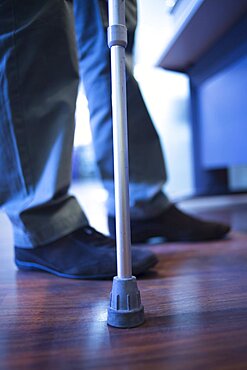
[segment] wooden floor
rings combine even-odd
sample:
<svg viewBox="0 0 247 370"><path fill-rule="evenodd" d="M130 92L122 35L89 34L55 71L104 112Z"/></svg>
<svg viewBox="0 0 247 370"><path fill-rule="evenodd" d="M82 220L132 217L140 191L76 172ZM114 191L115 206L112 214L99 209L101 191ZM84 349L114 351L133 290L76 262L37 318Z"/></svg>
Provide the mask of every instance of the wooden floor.
<svg viewBox="0 0 247 370"><path fill-rule="evenodd" d="M146 314L146 321L143 326L133 329L116 329L106 326L106 313L112 281L73 281L55 277L45 273L21 272L16 270L12 261L12 238L10 226L4 215L0 215L0 243L1 247L0 260L0 370L91 369L139 369L224 370L247 370L247 234L242 231L233 231L228 239L220 242L189 244L172 243L149 247L158 254L160 261L156 271L138 281ZM239 212L247 225L247 205L237 207L227 207L215 212L216 217L231 220ZM213 210L203 215L213 217Z"/></svg>

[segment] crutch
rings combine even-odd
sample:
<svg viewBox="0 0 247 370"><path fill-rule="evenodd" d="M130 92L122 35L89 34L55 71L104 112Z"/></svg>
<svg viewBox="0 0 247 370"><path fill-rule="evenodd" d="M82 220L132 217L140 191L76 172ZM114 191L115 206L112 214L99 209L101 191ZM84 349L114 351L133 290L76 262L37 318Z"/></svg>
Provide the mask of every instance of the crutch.
<svg viewBox="0 0 247 370"><path fill-rule="evenodd" d="M132 274L131 250L130 231L129 200L128 154L127 125L126 90L125 59L125 49L127 45L127 30L125 24L125 0L108 0L109 25L108 30L108 45L111 51L112 100L113 141L114 147L114 168L115 190L116 224L117 266L117 276L114 277L108 310L108 318L107 322L111 326L122 328L128 328L140 325L144 322L144 309L141 303L140 293L138 289L136 279Z"/></svg>

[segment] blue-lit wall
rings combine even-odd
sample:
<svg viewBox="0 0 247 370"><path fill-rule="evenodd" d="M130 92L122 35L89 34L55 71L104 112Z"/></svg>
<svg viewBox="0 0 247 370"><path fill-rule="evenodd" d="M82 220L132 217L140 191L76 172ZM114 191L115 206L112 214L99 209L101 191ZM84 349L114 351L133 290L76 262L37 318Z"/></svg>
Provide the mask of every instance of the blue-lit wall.
<svg viewBox="0 0 247 370"><path fill-rule="evenodd" d="M205 81L200 88L199 97L201 128L201 143L202 163L205 168L209 169L247 164L247 55L236 63Z"/></svg>

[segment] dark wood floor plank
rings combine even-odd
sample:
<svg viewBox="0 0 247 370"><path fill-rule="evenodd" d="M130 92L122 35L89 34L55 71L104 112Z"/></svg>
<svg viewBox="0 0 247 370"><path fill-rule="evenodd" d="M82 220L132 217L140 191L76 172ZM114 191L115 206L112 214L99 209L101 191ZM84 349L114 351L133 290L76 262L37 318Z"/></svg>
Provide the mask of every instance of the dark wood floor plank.
<svg viewBox="0 0 247 370"><path fill-rule="evenodd" d="M112 285L112 281L75 281L59 278L45 273L16 271L13 262L12 237L8 222L2 217L2 225L6 222L6 228L1 227L0 242L1 246L0 265L0 369L7 370L81 369L126 370L153 369L190 370L234 370L247 369L247 234L233 232L227 240L207 243L170 243L149 247L158 254L160 261L157 270L138 280L146 315L146 323L138 328L125 330L108 327L106 323L106 312L108 304L108 296Z"/></svg>

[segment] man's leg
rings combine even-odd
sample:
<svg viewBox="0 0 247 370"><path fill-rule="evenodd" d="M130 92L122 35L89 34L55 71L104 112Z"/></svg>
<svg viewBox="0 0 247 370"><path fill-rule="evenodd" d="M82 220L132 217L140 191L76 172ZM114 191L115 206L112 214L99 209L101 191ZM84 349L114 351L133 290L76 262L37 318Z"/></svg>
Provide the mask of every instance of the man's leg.
<svg viewBox="0 0 247 370"><path fill-rule="evenodd" d="M77 57L74 41L74 35L70 2L64 1L49 1L25 0L21 2L15 1L5 1L1 7L1 75L3 92L0 96L1 102L1 145L0 149L1 191L1 202L14 227L15 244L21 247L30 247L50 242L88 223L86 218L75 199L67 193L70 184L71 170L71 159L74 131L74 113L78 82Z"/></svg>
<svg viewBox="0 0 247 370"><path fill-rule="evenodd" d="M83 82L89 106L91 128L96 159L104 186L108 192L108 214L114 216L115 212L114 197L113 166L113 149L111 107L111 92L110 69L109 50L107 46L105 30L102 25L102 21L98 6L98 0L93 0L87 3L88 12L83 11L83 2L74 0L76 34L78 43L79 65L80 74ZM161 190L166 180L166 173L160 141L145 105L137 83L131 73L127 73L128 136L129 140L130 204L131 218L145 218L154 216L160 213L169 206L169 201ZM83 28L85 24L93 37L87 39ZM90 22L89 16L94 8L95 22Z"/></svg>
<svg viewBox="0 0 247 370"><path fill-rule="evenodd" d="M74 114L78 83L77 53L75 44L72 1L62 0L42 0L4 1L0 0L0 86L1 90L0 99L1 122L0 141L0 168L1 172L0 183L1 196L0 203L12 222L14 234L16 261L19 268L45 270L64 277L95 278L110 277L116 274L116 264L114 243L91 228L76 199L68 194L71 174L71 159L74 131ZM138 254L134 252L134 268L137 274L143 272L157 261L152 254Z"/></svg>
<svg viewBox="0 0 247 370"><path fill-rule="evenodd" d="M203 222L187 215L178 210L175 206L171 204L162 189L166 180L166 174L164 160L159 139L144 102L138 85L130 71L127 75L127 94L129 153L130 207L132 242L142 242L151 237L162 236L170 240L203 240L219 238L225 235L230 229L226 226L215 223ZM93 0L87 3L88 12L83 12L83 2L74 0L76 32L78 47L80 72L88 100L95 153L97 162L104 185L108 193L108 203L109 227L111 235L115 235L113 167L113 147L110 94L110 71L109 52L106 42L105 30L103 26L97 0ZM86 23L92 36L90 39L86 39L83 27ZM95 23L90 23L88 16L94 7Z"/></svg>

